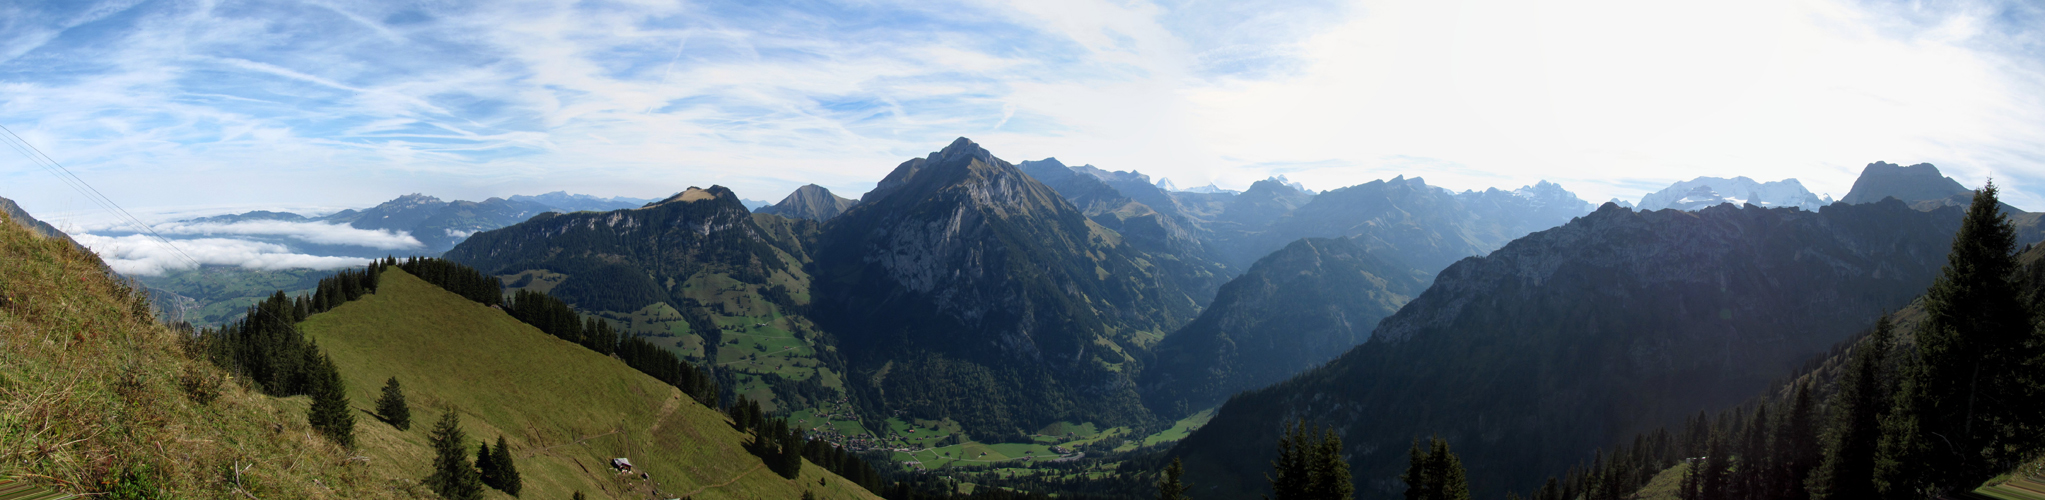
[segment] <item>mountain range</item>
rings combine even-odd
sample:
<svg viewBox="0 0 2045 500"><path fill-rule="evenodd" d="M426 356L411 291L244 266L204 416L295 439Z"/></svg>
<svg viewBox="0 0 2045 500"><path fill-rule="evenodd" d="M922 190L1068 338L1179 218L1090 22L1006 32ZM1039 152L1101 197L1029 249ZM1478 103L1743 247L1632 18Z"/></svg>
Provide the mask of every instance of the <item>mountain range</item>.
<svg viewBox="0 0 2045 500"><path fill-rule="evenodd" d="M1672 209L1693 211L1716 205L1729 203L1734 205L1751 204L1766 208L1795 207L1812 212L1834 201L1828 196L1819 196L1807 190L1795 179L1766 182L1758 182L1746 177L1723 178L1711 177L1699 177L1689 181L1680 181L1660 191L1646 195L1633 208L1644 211L1666 209Z"/></svg>

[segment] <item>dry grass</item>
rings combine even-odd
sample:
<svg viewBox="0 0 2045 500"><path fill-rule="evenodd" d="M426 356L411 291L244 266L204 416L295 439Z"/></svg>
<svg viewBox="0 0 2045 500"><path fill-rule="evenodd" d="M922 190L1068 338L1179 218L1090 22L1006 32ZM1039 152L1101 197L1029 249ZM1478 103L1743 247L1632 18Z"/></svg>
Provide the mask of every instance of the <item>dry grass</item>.
<svg viewBox="0 0 2045 500"><path fill-rule="evenodd" d="M11 223L0 222L0 478L18 478L74 493L102 492L120 485L170 491L184 498L370 498L407 496L344 462L349 455L311 432L302 413L234 383L223 371L185 355L182 335L154 322L145 298L104 268L98 259L61 241L41 238Z"/></svg>

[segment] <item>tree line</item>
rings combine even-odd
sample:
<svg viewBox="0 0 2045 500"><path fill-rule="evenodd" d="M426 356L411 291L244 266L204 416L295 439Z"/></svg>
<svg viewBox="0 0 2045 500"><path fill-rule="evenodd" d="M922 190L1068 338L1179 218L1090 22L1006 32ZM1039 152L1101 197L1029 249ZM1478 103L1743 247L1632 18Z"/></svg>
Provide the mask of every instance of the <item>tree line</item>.
<svg viewBox="0 0 2045 500"><path fill-rule="evenodd" d="M502 307L509 315L548 334L577 344L601 354L615 356L628 366L678 388L706 407L717 408L721 398L719 384L713 375L683 360L671 352L645 339L615 331L608 322L598 318L584 318L572 306L547 294L519 289Z"/></svg>
<svg viewBox="0 0 2045 500"><path fill-rule="evenodd" d="M346 395L346 386L330 358L315 344L307 340L296 325L311 315L327 311L375 291L379 285L381 271L393 261L384 259L359 270L344 270L320 280L311 294L289 297L282 290L249 308L243 318L220 327L201 330L191 339L193 349L215 365L248 381L258 392L277 397L309 395L312 401L307 414L308 423L321 434L343 447L354 446L354 416Z"/></svg>
<svg viewBox="0 0 2045 500"><path fill-rule="evenodd" d="M752 440L746 447L747 451L761 458L770 469L785 478L796 478L805 459L872 492L883 492L882 475L858 455L822 439L808 439L801 429L791 427L785 418L769 418L758 403L740 395L726 411L735 429L752 435Z"/></svg>

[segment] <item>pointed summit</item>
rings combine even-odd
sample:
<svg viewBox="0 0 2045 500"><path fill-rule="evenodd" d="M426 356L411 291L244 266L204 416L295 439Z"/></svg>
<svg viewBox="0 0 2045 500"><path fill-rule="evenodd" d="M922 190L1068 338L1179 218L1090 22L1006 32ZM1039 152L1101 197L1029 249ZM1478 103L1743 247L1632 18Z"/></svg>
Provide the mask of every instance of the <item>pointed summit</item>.
<svg viewBox="0 0 2045 500"><path fill-rule="evenodd" d="M934 164L947 164L964 159L978 159L983 162L991 164L997 161L991 153L966 137L960 137L940 151L931 154L927 159Z"/></svg>
<svg viewBox="0 0 2045 500"><path fill-rule="evenodd" d="M1168 178L1161 177L1155 185L1160 189L1168 192L1179 191L1178 187Z"/></svg>
<svg viewBox="0 0 2045 500"><path fill-rule="evenodd" d="M827 189L814 184L808 184L800 187L778 203L759 209L755 213L780 215L785 217L806 219L818 221L825 221L838 216L855 205L859 201L836 196Z"/></svg>

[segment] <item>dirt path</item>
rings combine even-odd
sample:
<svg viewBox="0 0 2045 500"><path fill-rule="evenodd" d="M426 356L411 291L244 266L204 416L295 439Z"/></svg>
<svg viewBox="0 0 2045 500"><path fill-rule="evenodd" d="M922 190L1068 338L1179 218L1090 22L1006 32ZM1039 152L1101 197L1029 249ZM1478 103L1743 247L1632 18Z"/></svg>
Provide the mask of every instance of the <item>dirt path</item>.
<svg viewBox="0 0 2045 500"><path fill-rule="evenodd" d="M534 450L530 450L525 454L524 458L531 458L549 450L561 447L579 445L593 439L618 434L623 430L615 430L611 432L583 437L573 442L560 444Z"/></svg>
<svg viewBox="0 0 2045 500"><path fill-rule="evenodd" d="M666 418L679 409L682 399L682 395L679 390L671 391L671 396L663 405L654 418L654 423L647 431L650 436L658 431Z"/></svg>
<svg viewBox="0 0 2045 500"><path fill-rule="evenodd" d="M720 484L703 486L686 494L680 496L680 498L689 498L698 493L711 488L719 488L727 486L734 483L749 474L764 467L764 464L757 464L743 472Z"/></svg>

